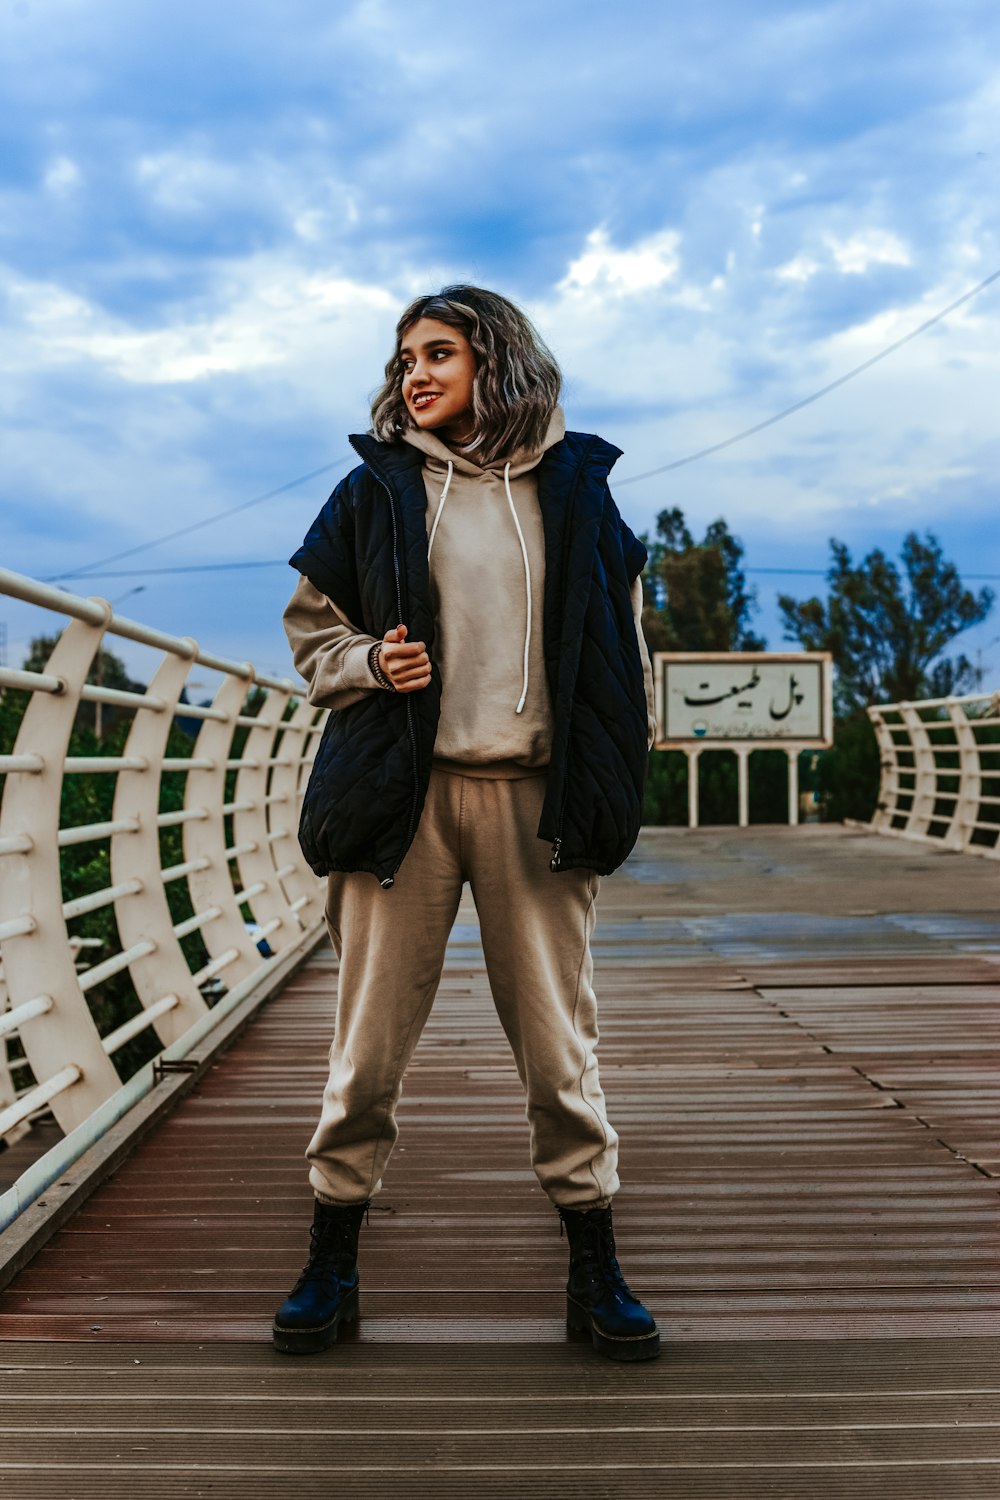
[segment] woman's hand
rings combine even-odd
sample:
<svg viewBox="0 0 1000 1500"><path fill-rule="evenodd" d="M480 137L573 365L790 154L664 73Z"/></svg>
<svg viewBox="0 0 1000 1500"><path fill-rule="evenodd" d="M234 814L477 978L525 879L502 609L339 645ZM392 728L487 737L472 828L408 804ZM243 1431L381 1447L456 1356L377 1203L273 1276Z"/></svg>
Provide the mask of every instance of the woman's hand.
<svg viewBox="0 0 1000 1500"><path fill-rule="evenodd" d="M427 686L431 680L431 664L423 642L406 642L407 627L402 624L385 635L378 656L379 667L392 683L397 692L404 693L417 691Z"/></svg>

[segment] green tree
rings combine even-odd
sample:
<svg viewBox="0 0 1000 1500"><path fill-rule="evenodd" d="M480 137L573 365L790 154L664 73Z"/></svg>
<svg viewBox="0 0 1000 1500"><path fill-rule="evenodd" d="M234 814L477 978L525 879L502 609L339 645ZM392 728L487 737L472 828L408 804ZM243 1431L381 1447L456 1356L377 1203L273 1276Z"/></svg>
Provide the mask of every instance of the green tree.
<svg viewBox="0 0 1000 1500"><path fill-rule="evenodd" d="M681 510L676 507L658 514L655 537L642 537L650 556L644 579L643 630L651 651L744 651L764 649L765 642L751 631L750 621L757 608L755 591L747 585L742 563L744 548L721 517L708 527L702 540L696 543Z"/></svg>
<svg viewBox="0 0 1000 1500"><path fill-rule="evenodd" d="M985 587L976 594L964 587L954 564L946 560L937 537L909 532L901 547L902 572L880 549L874 549L856 566L846 545L832 538L828 598L798 601L787 595L778 596L787 639L799 642L804 649L831 651L836 671L836 705L839 715L848 715L873 703L943 696L975 689L974 669L964 656L945 657L945 650L962 631L985 620L993 607L994 593Z"/></svg>

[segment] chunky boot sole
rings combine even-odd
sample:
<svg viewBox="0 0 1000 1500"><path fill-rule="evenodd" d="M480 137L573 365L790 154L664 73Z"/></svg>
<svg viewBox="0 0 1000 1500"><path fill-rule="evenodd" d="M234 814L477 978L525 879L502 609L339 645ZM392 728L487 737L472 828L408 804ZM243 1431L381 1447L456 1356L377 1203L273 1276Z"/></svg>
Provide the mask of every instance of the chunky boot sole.
<svg viewBox="0 0 1000 1500"><path fill-rule="evenodd" d="M572 1330L589 1333L594 1348L603 1355L613 1360L624 1362L635 1362L655 1359L661 1354L659 1331L636 1337L617 1337L606 1334L599 1328L586 1308L567 1296L567 1326Z"/></svg>
<svg viewBox="0 0 1000 1500"><path fill-rule="evenodd" d="M356 1321L359 1315L359 1291L356 1287L343 1301L332 1318L325 1324L311 1328L285 1328L275 1323L272 1327L273 1345L280 1352L294 1354L307 1354L318 1353L336 1343L339 1325Z"/></svg>

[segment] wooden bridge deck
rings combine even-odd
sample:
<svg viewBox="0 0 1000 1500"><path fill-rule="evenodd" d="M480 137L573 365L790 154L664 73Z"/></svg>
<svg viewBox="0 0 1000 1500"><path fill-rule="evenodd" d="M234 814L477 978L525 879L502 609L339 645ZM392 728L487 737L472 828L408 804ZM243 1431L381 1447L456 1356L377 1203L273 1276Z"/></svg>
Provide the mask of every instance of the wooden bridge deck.
<svg viewBox="0 0 1000 1500"><path fill-rule="evenodd" d="M491 1005L471 907L463 904L439 998L403 1095L401 1142L362 1239L363 1321L356 1335L313 1359L282 1358L269 1347L269 1319L302 1262L311 1203L301 1160L321 1092L335 985L334 957L320 953L189 1097L0 1297L0 1495L16 1497L452 1497L890 1497L929 1500L1000 1495L1000 1144L1000 867L837 829L649 832L624 874L604 883L595 951L603 1013L602 1075L622 1141L623 1190L616 1207L623 1267L659 1315L665 1354L650 1366L613 1366L567 1335L561 1318L566 1245L529 1169L520 1088Z"/></svg>

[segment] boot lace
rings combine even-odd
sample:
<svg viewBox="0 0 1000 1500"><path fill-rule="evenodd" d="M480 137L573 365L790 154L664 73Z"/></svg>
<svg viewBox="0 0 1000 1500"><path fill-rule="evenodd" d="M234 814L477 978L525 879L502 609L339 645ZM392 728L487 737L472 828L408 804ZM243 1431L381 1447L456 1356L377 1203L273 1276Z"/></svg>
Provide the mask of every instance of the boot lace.
<svg viewBox="0 0 1000 1500"><path fill-rule="evenodd" d="M573 1256L585 1278L596 1291L608 1291L615 1300L622 1302L635 1300L617 1260L613 1227L598 1210L581 1214L578 1240L573 1246ZM560 1215L560 1236L563 1232L564 1222Z"/></svg>
<svg viewBox="0 0 1000 1500"><path fill-rule="evenodd" d="M293 1295L311 1282L338 1282L349 1277L353 1270L356 1259L356 1229L345 1217L339 1217L322 1224L314 1222L310 1229L310 1251L309 1258L298 1279ZM368 1205L364 1204L365 1222L368 1222Z"/></svg>

